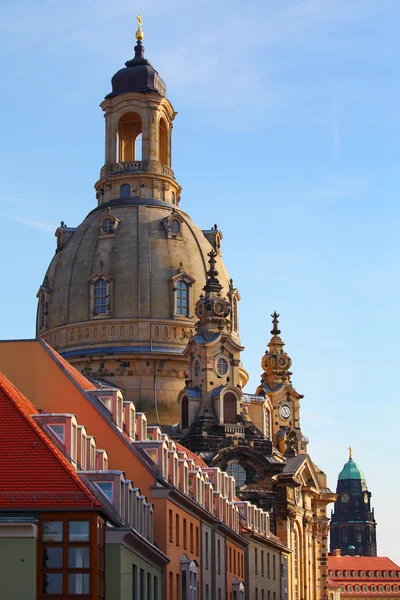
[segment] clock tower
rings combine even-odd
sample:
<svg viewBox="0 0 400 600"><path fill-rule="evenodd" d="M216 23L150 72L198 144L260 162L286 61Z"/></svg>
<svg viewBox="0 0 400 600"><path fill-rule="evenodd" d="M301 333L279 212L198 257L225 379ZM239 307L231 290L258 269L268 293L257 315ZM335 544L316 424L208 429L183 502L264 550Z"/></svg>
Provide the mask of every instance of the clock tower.
<svg viewBox="0 0 400 600"><path fill-rule="evenodd" d="M339 475L336 492L338 496L332 514L330 528L330 552L340 548L342 555L377 556L376 537L376 522L374 516L374 511L371 507L371 494L368 490L364 473L353 460L351 447L350 449L349 458Z"/></svg>

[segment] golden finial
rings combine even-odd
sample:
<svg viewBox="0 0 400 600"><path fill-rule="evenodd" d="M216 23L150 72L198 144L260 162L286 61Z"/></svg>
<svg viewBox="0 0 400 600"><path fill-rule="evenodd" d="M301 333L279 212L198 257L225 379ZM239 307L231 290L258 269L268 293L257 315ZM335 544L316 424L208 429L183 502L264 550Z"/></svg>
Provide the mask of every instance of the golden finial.
<svg viewBox="0 0 400 600"><path fill-rule="evenodd" d="M349 459L353 459L352 447L350 446L348 447L349 453Z"/></svg>
<svg viewBox="0 0 400 600"><path fill-rule="evenodd" d="M144 38L144 34L142 30L142 19L140 14L138 14L137 17L138 28L136 33L136 37L137 41L141 42L143 39Z"/></svg>

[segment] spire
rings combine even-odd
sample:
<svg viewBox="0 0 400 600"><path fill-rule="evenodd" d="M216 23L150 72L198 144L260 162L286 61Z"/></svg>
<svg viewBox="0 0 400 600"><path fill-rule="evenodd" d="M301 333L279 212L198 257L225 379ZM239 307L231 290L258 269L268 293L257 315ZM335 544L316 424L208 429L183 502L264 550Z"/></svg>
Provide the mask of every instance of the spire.
<svg viewBox="0 0 400 600"><path fill-rule="evenodd" d="M272 318L273 328L270 333L273 335L279 335L281 332L278 327L279 323L279 321L278 319L280 315L275 311L274 312L271 316Z"/></svg>
<svg viewBox="0 0 400 600"><path fill-rule="evenodd" d="M259 390L268 388L273 389L285 382L290 382L290 377L292 373L289 370L292 363L291 359L283 349L285 345L280 336L281 331L279 328L279 314L275 311L271 316L273 326L271 332L272 336L265 354L262 359L261 364L264 372L262 376L261 383Z"/></svg>
<svg viewBox="0 0 400 600"><path fill-rule="evenodd" d="M206 337L211 336L224 329L228 323L228 317L231 311L229 302L220 295L223 288L218 279L218 272L216 269L216 259L217 253L212 250L208 253L210 266L207 272L207 280L203 289L205 294L200 296L196 304L195 314L199 319L197 326L197 331L203 333Z"/></svg>
<svg viewBox="0 0 400 600"><path fill-rule="evenodd" d="M210 267L207 273L208 278L207 279L206 284L203 288L207 295L215 291L219 296L223 286L220 283L218 279L218 272L215 267L216 265L216 258L217 254L213 249L208 253L209 259L209 263Z"/></svg>

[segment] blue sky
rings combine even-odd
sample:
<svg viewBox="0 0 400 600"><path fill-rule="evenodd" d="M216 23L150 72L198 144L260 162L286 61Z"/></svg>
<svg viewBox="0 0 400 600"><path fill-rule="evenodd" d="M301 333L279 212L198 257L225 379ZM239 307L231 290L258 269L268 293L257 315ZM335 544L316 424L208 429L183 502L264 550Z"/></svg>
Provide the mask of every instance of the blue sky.
<svg viewBox="0 0 400 600"><path fill-rule="evenodd" d="M396 0L318 0L253 0L249 3L170 0L147 0L143 4L119 0L46 0L15 1L0 8L1 140L0 148L3 231L3 286L6 281L11 295L2 294L0 335L3 339L34 336L36 293L55 248L54 230L61 220L75 227L96 204L93 186L104 158L104 119L98 105L110 89L110 78L133 53L137 11L142 13L146 53L168 85L168 95L178 113L174 126L173 167L183 190L181 205L203 229L217 223L223 232L224 260L241 293L240 322L244 365L252 377L246 391L254 391L261 373L260 360L270 336L270 313L276 309L281 315L282 336L293 362L293 383L302 394L302 429L309 438L312 458L327 472L331 489L347 457L347 445L353 445L354 456L366 473L378 524L378 551L400 564L399 535L398 423L400 416L397 382L400 327L399 223L400 93L398 28L400 5Z"/></svg>

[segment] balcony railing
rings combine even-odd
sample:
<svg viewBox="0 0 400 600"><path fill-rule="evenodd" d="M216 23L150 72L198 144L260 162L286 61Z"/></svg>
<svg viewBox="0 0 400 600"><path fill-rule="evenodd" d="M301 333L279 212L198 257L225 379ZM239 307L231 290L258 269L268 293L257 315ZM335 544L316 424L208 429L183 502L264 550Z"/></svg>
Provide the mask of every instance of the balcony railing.
<svg viewBox="0 0 400 600"><path fill-rule="evenodd" d="M146 166L145 161L127 161L125 162L119 162L113 165L113 173L144 171Z"/></svg>

